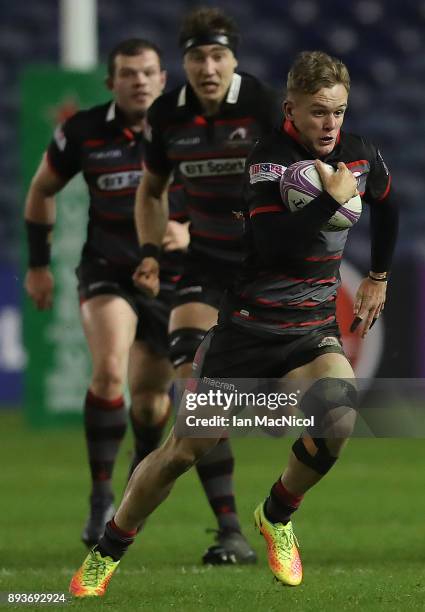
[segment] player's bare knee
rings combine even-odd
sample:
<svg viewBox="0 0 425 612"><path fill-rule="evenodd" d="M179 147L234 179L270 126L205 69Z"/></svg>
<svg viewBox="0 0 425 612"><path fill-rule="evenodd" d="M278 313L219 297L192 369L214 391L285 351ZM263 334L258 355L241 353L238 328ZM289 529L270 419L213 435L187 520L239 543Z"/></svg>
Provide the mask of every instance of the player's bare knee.
<svg viewBox="0 0 425 612"><path fill-rule="evenodd" d="M315 382L304 395L300 405L301 410L309 417L314 416L314 426L308 429L307 434L296 441L292 448L294 454L300 462L322 475L326 474L332 467L336 461L346 441L352 434L356 418L357 392L354 381L334 378L324 378Z"/></svg>
<svg viewBox="0 0 425 612"><path fill-rule="evenodd" d="M340 446L343 447L343 441L351 437L354 429L357 414L356 410L351 407L345 406L340 406L329 411L325 416L322 423L322 429L325 434L328 441L333 440L334 442L334 448L338 448L338 440L342 441L341 442Z"/></svg>
<svg viewBox="0 0 425 612"><path fill-rule="evenodd" d="M91 386L94 392L102 396L115 395L122 392L124 385L123 367L119 359L113 356L106 357L96 366L92 376L92 381Z"/></svg>
<svg viewBox="0 0 425 612"><path fill-rule="evenodd" d="M156 424L160 421L167 417L169 410L170 402L168 393L157 391L148 390L136 393L131 396L131 409L133 414L140 423L147 426L151 426Z"/></svg>
<svg viewBox="0 0 425 612"><path fill-rule="evenodd" d="M345 438L351 435L355 420L355 413L357 405L357 391L354 380L327 377L317 380L307 391L304 395L300 404L300 408L306 416L313 417L314 425L309 433L313 436L326 437L340 437Z"/></svg>

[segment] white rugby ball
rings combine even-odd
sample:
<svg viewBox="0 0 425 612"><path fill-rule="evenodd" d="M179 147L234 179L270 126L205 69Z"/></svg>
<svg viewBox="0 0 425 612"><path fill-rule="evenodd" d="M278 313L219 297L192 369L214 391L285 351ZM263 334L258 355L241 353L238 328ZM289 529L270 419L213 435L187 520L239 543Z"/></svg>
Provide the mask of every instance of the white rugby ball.
<svg viewBox="0 0 425 612"><path fill-rule="evenodd" d="M323 187L320 176L315 167L313 160L306 160L295 162L286 169L282 176L280 184L280 189L282 198L287 207L293 212L302 208L312 200L322 193ZM359 219L362 211L362 202L360 196L356 195L340 207L340 208L329 220L323 227L323 231L340 231L348 229L354 225ZM330 172L335 172L334 168L330 165L326 164Z"/></svg>

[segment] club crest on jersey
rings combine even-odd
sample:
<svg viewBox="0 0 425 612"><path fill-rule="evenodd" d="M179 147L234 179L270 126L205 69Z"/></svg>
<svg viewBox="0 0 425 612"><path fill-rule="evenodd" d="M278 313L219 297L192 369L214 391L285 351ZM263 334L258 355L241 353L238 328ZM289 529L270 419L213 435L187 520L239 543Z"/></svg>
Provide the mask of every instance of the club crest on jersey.
<svg viewBox="0 0 425 612"><path fill-rule="evenodd" d="M246 140L248 135L248 132L247 128L243 127L239 127L233 131L229 136L229 140Z"/></svg>
<svg viewBox="0 0 425 612"><path fill-rule="evenodd" d="M250 183L253 184L262 181L279 181L283 174L286 169L286 167L279 164L271 163L252 164L249 169Z"/></svg>
<svg viewBox="0 0 425 612"><path fill-rule="evenodd" d="M227 138L226 143L227 148L235 148L243 146L243 147L252 146L253 142L253 138L246 127L240 126L232 131Z"/></svg>

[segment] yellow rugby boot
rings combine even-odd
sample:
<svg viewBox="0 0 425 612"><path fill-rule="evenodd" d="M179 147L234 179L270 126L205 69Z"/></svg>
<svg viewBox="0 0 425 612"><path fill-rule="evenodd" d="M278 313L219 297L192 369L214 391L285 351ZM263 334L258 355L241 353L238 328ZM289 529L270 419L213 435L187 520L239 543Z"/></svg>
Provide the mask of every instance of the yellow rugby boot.
<svg viewBox="0 0 425 612"><path fill-rule="evenodd" d="M70 593L76 597L95 597L104 595L109 582L120 561L115 561L109 556L102 557L99 551L94 548L89 553L82 565L72 578L69 588Z"/></svg>
<svg viewBox="0 0 425 612"><path fill-rule="evenodd" d="M281 523L272 523L265 517L264 510L264 503L261 503L254 512L255 524L265 539L267 544L268 560L269 566L276 579L286 586L296 586L300 584L302 580L302 565L298 548L298 543L293 531L291 521L284 525Z"/></svg>

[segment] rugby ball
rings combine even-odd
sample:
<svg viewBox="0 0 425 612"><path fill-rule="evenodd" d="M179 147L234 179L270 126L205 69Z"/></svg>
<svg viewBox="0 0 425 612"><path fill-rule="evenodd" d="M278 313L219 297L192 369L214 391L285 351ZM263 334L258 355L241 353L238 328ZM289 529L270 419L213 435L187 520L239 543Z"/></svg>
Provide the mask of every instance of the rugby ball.
<svg viewBox="0 0 425 612"><path fill-rule="evenodd" d="M323 187L320 176L315 167L313 160L306 160L292 163L283 173L280 184L280 189L282 198L286 206L293 212L302 208L312 200L322 193ZM340 231L348 229L354 225L360 217L362 209L362 202L360 196L356 195L343 205L339 209L322 228L323 231ZM326 165L330 172L335 172L334 168L328 164Z"/></svg>

